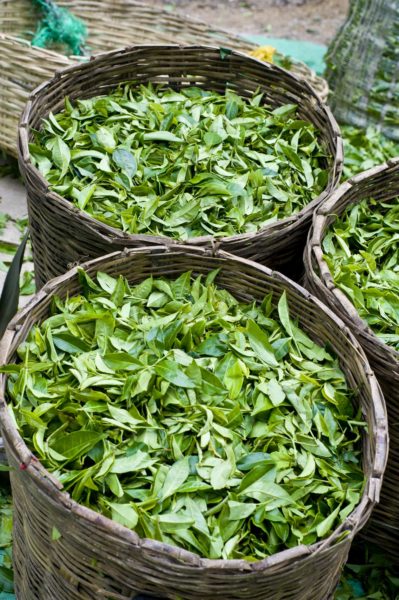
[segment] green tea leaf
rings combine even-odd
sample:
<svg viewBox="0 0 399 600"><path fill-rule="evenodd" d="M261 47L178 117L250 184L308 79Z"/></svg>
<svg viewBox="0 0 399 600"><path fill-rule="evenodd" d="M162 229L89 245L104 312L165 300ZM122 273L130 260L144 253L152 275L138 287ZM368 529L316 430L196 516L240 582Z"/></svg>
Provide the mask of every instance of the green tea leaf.
<svg viewBox="0 0 399 600"><path fill-rule="evenodd" d="M187 457L186 457L174 463L171 467L168 472L163 486L160 492L160 496L162 501L174 494L187 479L189 475L190 471L189 461Z"/></svg>
<svg viewBox="0 0 399 600"><path fill-rule="evenodd" d="M62 537L62 536L59 530L54 526L53 526L52 530L51 539L54 541L56 541Z"/></svg>
<svg viewBox="0 0 399 600"><path fill-rule="evenodd" d="M195 388L196 384L185 374L183 370L179 368L178 364L170 360L166 359L157 365L156 365L154 369L157 375L176 386L187 388Z"/></svg>
<svg viewBox="0 0 399 600"><path fill-rule="evenodd" d="M278 366L278 363L275 357L273 349L266 334L253 320L249 319L247 327L247 333L250 344L256 355L262 362L272 367Z"/></svg>
<svg viewBox="0 0 399 600"><path fill-rule="evenodd" d="M285 399L285 394L282 388L275 378L274 378L269 381L268 386L268 393L271 400L274 406L279 406Z"/></svg>
<svg viewBox="0 0 399 600"><path fill-rule="evenodd" d="M116 165L130 177L132 177L136 174L137 170L137 163L135 157L127 150L123 148L117 148L112 155L113 160Z"/></svg>
<svg viewBox="0 0 399 600"><path fill-rule="evenodd" d="M328 534L331 530L340 510L340 506L338 506L332 513L317 526L317 533L319 537L323 537Z"/></svg>
<svg viewBox="0 0 399 600"><path fill-rule="evenodd" d="M129 456L125 456L118 458L116 458L111 468L110 472L118 474L132 472L141 470L147 468L151 466L156 462L154 458L153 460L148 453L138 450L137 452Z"/></svg>
<svg viewBox="0 0 399 600"><path fill-rule="evenodd" d="M116 145L115 139L113 134L111 130L104 126L100 126L95 133L95 137L99 145L103 147L107 152L112 152Z"/></svg>
<svg viewBox="0 0 399 600"><path fill-rule="evenodd" d="M70 354L86 352L91 348L88 345L85 341L70 334L65 332L61 332L52 336L54 344L57 348Z"/></svg>
<svg viewBox="0 0 399 600"><path fill-rule="evenodd" d="M67 173L71 158L69 146L65 143L63 139L57 135L54 140L52 148L52 159L57 167L60 169L59 179L62 179Z"/></svg>
<svg viewBox="0 0 399 600"><path fill-rule="evenodd" d="M242 366L242 362L239 360L235 360L234 362L226 371L223 381L227 388L229 392L230 397L233 399L237 398L241 391L244 381L244 372Z"/></svg>
<svg viewBox="0 0 399 600"><path fill-rule="evenodd" d="M138 522L138 515L135 509L130 505L132 504L120 503L108 502L108 506L111 508L112 514L112 519L130 529L134 529Z"/></svg>
<svg viewBox="0 0 399 600"><path fill-rule="evenodd" d="M92 197L96 189L96 185L95 184L91 184L81 189L78 193L76 197L78 207L82 210L83 210L87 207L86 206Z"/></svg>
<svg viewBox="0 0 399 600"><path fill-rule="evenodd" d="M183 142L183 139L170 132L164 131L159 131L157 132L153 132L145 134L144 135L144 140L149 141L175 142Z"/></svg>
<svg viewBox="0 0 399 600"><path fill-rule="evenodd" d="M258 505L251 503L243 503L232 500L228 502L229 510L229 520L235 521L248 518L256 509Z"/></svg>
<svg viewBox="0 0 399 600"><path fill-rule="evenodd" d="M278 304L278 312L280 320L284 328L288 335L292 338L294 337L289 312L287 300L286 292L284 292L281 297Z"/></svg>
<svg viewBox="0 0 399 600"><path fill-rule="evenodd" d="M71 432L56 440L51 445L52 449L62 456L69 460L75 459L86 453L98 443L103 438L103 434L98 432L80 429L80 431Z"/></svg>
<svg viewBox="0 0 399 600"><path fill-rule="evenodd" d="M211 479L211 484L214 490L223 489L226 485L229 479L233 473L235 466L228 460L220 460L217 464L212 470Z"/></svg>

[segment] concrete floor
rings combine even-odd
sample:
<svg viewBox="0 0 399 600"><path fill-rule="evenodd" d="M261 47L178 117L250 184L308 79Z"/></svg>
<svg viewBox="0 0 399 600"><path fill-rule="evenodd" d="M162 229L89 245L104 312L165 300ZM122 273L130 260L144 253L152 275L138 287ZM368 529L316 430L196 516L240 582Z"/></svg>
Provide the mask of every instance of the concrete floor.
<svg viewBox="0 0 399 600"><path fill-rule="evenodd" d="M21 181L9 176L0 178L0 213L4 213L10 217L1 236L1 242L6 242L13 245L17 248L22 234L16 225L15 221L27 217L27 209L25 189ZM9 262L11 257L9 253L2 252L0 247L0 260L3 262ZM23 264L23 271L29 271L33 272L33 263L28 261ZM6 275L5 271L0 270L0 291L1 291ZM20 306L25 305L29 300L31 296L20 296ZM29 251L27 248L25 256L29 258Z"/></svg>

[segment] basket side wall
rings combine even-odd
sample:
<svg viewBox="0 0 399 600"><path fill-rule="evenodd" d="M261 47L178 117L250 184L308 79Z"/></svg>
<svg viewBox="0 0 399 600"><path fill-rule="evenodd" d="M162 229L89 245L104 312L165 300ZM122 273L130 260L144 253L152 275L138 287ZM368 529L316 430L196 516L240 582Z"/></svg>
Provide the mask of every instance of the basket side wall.
<svg viewBox="0 0 399 600"><path fill-rule="evenodd" d="M377 377L386 399L389 423L390 445L389 457L381 494L381 502L376 508L364 533L367 538L377 543L388 552L399 565L398 547L399 525L399 395L399 354L381 342L377 338L361 319L351 302L335 285L327 265L323 258L322 241L326 232L337 216L341 215L349 205L370 197L382 202L389 201L399 196L399 159L394 158L388 164L377 167L355 177L341 186L330 199L321 205L314 217L313 223L305 253L306 282L305 287L318 297L345 321L346 325L350 328L362 346Z"/></svg>
<svg viewBox="0 0 399 600"><path fill-rule="evenodd" d="M25 446L15 429L4 402L4 376L0 381L0 414L7 453L12 470L12 487L16 506L15 535L15 558L18 596L27 600L63 600L108 598L128 600L134 592L142 591L171 598L178 593L185 599L278 600L326 600L332 593L347 555L354 534L366 523L379 492L386 454L386 428L385 409L379 389L358 344L346 331L339 320L313 297L279 274L223 253L214 256L205 250L180 246L147 248L103 257L84 266L91 276L99 269L115 276L122 274L133 284L151 275L174 277L190 269L194 275L222 267L216 282L242 300L262 300L266 293L272 292L276 302L284 289L287 293L292 314L316 341L331 343L339 358L350 385L359 391L358 398L368 423L369 434L364 437L363 467L368 480L361 503L331 537L309 548L297 547L258 563L202 560L190 553L148 540L142 540L134 533L92 511L77 505L64 493ZM35 301L16 318L5 336L8 349L4 356L6 362L11 361L18 345L26 336L33 323L40 322L47 316L52 297L77 293L80 289L76 269L50 283L38 294ZM62 534L58 540L52 540L53 526Z"/></svg>

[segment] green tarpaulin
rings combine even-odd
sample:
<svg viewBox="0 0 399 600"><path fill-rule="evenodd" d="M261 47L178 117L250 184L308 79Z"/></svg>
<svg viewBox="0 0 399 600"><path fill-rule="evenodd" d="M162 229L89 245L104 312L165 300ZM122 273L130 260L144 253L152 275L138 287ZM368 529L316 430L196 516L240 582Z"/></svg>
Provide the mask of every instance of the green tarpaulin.
<svg viewBox="0 0 399 600"><path fill-rule="evenodd" d="M325 68L324 57L327 48L323 45L305 41L280 38L274 38L263 35L243 35L244 38L260 46L267 45L273 46L281 53L303 62L306 64L318 74L322 74Z"/></svg>

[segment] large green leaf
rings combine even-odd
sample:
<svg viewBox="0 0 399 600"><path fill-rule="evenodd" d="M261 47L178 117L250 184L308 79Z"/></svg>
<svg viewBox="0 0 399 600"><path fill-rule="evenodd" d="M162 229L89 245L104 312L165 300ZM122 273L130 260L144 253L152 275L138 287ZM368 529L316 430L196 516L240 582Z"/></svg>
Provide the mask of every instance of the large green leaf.
<svg viewBox="0 0 399 600"><path fill-rule="evenodd" d="M187 388L195 388L196 386L195 382L190 379L185 373L178 365L177 363L167 359L156 365L154 369L157 375L176 386Z"/></svg>
<svg viewBox="0 0 399 600"><path fill-rule="evenodd" d="M71 432L57 439L51 444L51 448L63 457L69 460L75 459L85 454L103 438L103 434L93 431L83 430Z"/></svg>
<svg viewBox="0 0 399 600"><path fill-rule="evenodd" d="M250 344L256 355L261 361L270 366L273 367L279 365L275 357L273 349L266 334L253 320L248 319L247 332Z"/></svg>
<svg viewBox="0 0 399 600"><path fill-rule="evenodd" d="M0 340L3 335L9 322L17 312L19 299L20 288L19 287L20 275L25 249L29 234L29 232L27 231L13 259L5 280L1 294L0 301Z"/></svg>

